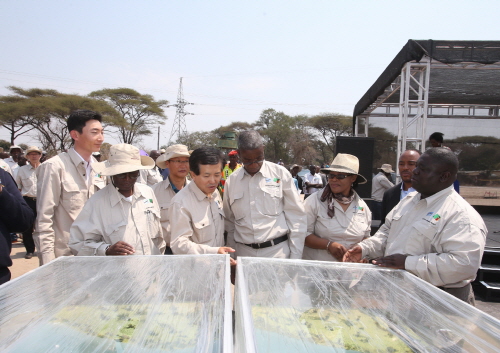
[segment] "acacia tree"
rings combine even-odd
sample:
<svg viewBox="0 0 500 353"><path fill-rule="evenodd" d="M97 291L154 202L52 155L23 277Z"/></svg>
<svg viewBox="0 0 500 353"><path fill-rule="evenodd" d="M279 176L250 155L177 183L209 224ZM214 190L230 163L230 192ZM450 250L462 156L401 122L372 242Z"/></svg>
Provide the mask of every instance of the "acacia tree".
<svg viewBox="0 0 500 353"><path fill-rule="evenodd" d="M278 112L273 109L266 109L261 114L255 125L255 126L264 137L266 143L265 150L266 156L271 160L277 161L281 158L285 163L289 161L289 152L288 139L291 134L294 121L291 117L282 112Z"/></svg>
<svg viewBox="0 0 500 353"><path fill-rule="evenodd" d="M162 108L168 104L168 100L160 100L156 101L151 95L146 94L142 94L130 88L118 88L114 89L104 89L92 92L88 96L111 104L120 114L123 119L123 124L117 126L119 134L119 138L121 142L131 144L138 143L144 136L152 134L152 128L158 124L163 125L165 120L167 119Z"/></svg>
<svg viewBox="0 0 500 353"><path fill-rule="evenodd" d="M352 117L347 116L334 113L324 113L312 117L308 120L308 124L323 140L332 153L335 154L336 138L339 136L348 136L352 135Z"/></svg>

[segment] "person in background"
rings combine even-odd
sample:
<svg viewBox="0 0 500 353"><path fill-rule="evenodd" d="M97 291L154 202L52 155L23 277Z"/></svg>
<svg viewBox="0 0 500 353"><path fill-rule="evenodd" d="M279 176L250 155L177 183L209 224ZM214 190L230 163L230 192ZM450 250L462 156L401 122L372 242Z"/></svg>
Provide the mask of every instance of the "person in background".
<svg viewBox="0 0 500 353"><path fill-rule="evenodd" d="M221 193L221 197L223 197L224 193L224 188L225 182L230 175L235 171L240 168L241 168L241 164L238 163L238 151L234 150L228 153L229 161L224 167L222 174L222 177L220 182L219 191Z"/></svg>
<svg viewBox="0 0 500 353"><path fill-rule="evenodd" d="M238 137L238 151L243 167L237 170L226 180L224 204L224 211L226 218L227 241L229 246L235 248L237 256L267 257L301 259L306 235L306 218L303 204L296 191L291 175L286 168L264 160L264 145L262 136L255 130L242 131Z"/></svg>
<svg viewBox="0 0 500 353"><path fill-rule="evenodd" d="M320 167L321 166L316 166L316 172L321 178L323 187L327 185L328 183L326 175L323 173Z"/></svg>
<svg viewBox="0 0 500 353"><path fill-rule="evenodd" d="M137 182L140 183L147 185L151 187L156 184L162 181L164 179L163 178L159 171L157 166L155 164L154 168L140 171L140 176ZM157 150L151 150L149 156L149 157L153 159L156 163L156 159L161 155L159 151Z"/></svg>
<svg viewBox="0 0 500 353"><path fill-rule="evenodd" d="M40 165L37 169L37 216L34 237L41 265L45 264L60 256L71 256L72 252L68 245L70 228L86 202L94 194L94 173L91 165L98 162L92 156L93 152L99 151L104 140L103 128L101 123L102 118L99 113L88 110L78 110L71 113L67 122L69 133L74 143L73 148L50 159Z"/></svg>
<svg viewBox="0 0 500 353"><path fill-rule="evenodd" d="M294 183L296 186L298 190L299 194L303 193L303 181L301 177L297 174L301 171L302 167L296 164L295 164L291 167L290 172L291 173L293 180L294 178Z"/></svg>
<svg viewBox="0 0 500 353"><path fill-rule="evenodd" d="M403 152L400 157L398 163L398 168L402 181L402 182L385 191L382 202L381 213L381 225L385 222L385 218L390 211L407 195L415 190L412 186L412 180L411 180L417 161L420 156L420 152L414 149L410 149Z"/></svg>
<svg viewBox="0 0 500 353"><path fill-rule="evenodd" d="M40 159L42 154L42 150L35 146L31 146L26 150L26 155L29 162L27 165L20 167L16 177L16 182L24 200L34 213L34 219L36 219L37 213L36 208L37 186L37 181L36 170L40 165ZM35 252L35 244L33 238L34 223L23 232L23 241L26 251L25 259L31 259Z"/></svg>
<svg viewBox="0 0 500 353"><path fill-rule="evenodd" d="M10 157L9 157L3 160L9 165L9 166L12 172L12 174L14 178L15 179L18 168L20 167L18 163L20 160L21 155L22 156L23 152L21 147L16 145L12 145L10 148Z"/></svg>
<svg viewBox="0 0 500 353"><path fill-rule="evenodd" d="M169 176L164 180L156 184L152 187L159 204L161 216L161 222L163 237L166 243L165 254L169 256L173 254L171 247L171 236L169 215L168 215L171 204L172 198L189 183L187 176L189 172L189 159L190 155L187 146L178 144L167 147L166 152L156 159L156 164L159 168L171 170Z"/></svg>
<svg viewBox="0 0 500 353"><path fill-rule="evenodd" d="M418 193L410 193L387 215L386 220L375 235L363 241L346 252L343 261L358 262L364 258L371 259L373 264L383 267L406 270L456 297L474 306L475 301L471 283L475 278L483 255L487 232L484 222L476 210L452 188L458 169L458 159L451 150L443 148L431 148L421 155L413 172L412 185Z"/></svg>
<svg viewBox="0 0 500 353"><path fill-rule="evenodd" d="M332 167L322 169L328 176L328 186L310 196L305 202L305 209L307 217L307 234L302 258L309 260L332 261L342 261L344 255L351 246L370 236L371 222L371 213L365 202L358 195L354 190L358 184L363 184L367 182L366 178L359 174L359 161L357 157L352 155L339 153L331 163Z"/></svg>
<svg viewBox="0 0 500 353"><path fill-rule="evenodd" d="M12 261L10 255L12 246L11 237L11 232L22 232L31 227L34 221L34 217L33 212L23 199L11 175L0 168L0 285L10 280L11 274L8 267L12 266Z"/></svg>
<svg viewBox="0 0 500 353"><path fill-rule="evenodd" d="M373 200L372 203L372 211L374 220L381 220L382 204L383 196L385 191L394 186L394 184L390 181L391 173L394 173L390 164L384 164L379 168L380 172L372 179L372 189L371 196Z"/></svg>
<svg viewBox="0 0 500 353"><path fill-rule="evenodd" d="M71 227L69 244L74 254L79 256L132 255L163 255L165 244L161 230L159 205L151 188L136 182L139 176L139 171L154 168L155 162L149 157L140 155L139 149L129 144L117 144L110 147L109 159L104 162L94 164L93 168L99 173L110 178L111 183L90 198L87 202Z"/></svg>
<svg viewBox="0 0 500 353"><path fill-rule="evenodd" d="M11 176L12 174L12 172L10 168L9 164L4 161L5 158L9 158L9 156L6 152L5 154L3 148L0 147L0 168L4 170L10 174Z"/></svg>
<svg viewBox="0 0 500 353"><path fill-rule="evenodd" d="M107 185L107 181L106 177L97 172L94 171L94 182L95 190L96 192L102 189ZM101 161L101 153L99 152L93 152L92 155L98 163Z"/></svg>
<svg viewBox="0 0 500 353"><path fill-rule="evenodd" d="M190 171L192 182L173 197L169 212L169 220L176 220L170 224L171 232L171 246L174 254L226 254L234 251L234 249L224 246L224 215L221 198L217 188L219 184L225 162L222 152L212 147L202 147L193 151L189 159ZM231 264L235 265L235 261L231 259Z"/></svg>
<svg viewBox="0 0 500 353"><path fill-rule="evenodd" d="M323 184L322 179L320 175L316 173L316 166L310 164L309 169L309 173L308 173L304 175L305 193L305 199L309 197L312 194L320 190L323 186Z"/></svg>
<svg viewBox="0 0 500 353"><path fill-rule="evenodd" d="M431 134L429 138L429 142L433 148L437 147L441 147L446 148L452 150L448 147L443 145L444 141L444 134L440 132L435 132ZM460 185L459 183L458 178L454 181L454 188L457 193L460 193Z"/></svg>

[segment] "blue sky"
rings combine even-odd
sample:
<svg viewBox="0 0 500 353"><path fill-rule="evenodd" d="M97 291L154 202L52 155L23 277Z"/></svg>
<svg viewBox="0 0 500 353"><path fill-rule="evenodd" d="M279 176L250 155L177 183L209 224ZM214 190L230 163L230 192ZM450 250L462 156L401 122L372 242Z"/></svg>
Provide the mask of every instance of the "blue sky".
<svg viewBox="0 0 500 353"><path fill-rule="evenodd" d="M333 112L351 115L355 104L409 39L488 40L499 39L498 1L225 1L46 1L0 0L0 95L9 94L5 86L52 88L67 93L87 94L101 88L129 87L175 104L180 77L184 77L184 99L196 104L187 108L196 115L185 117L188 131L210 130L233 121L256 121L262 109L273 108L291 115ZM176 110L169 107L166 112L169 119L161 129L161 144L167 143ZM156 135L153 142L144 140L145 147L155 147ZM0 130L0 138L7 139L6 130ZM108 142L115 142L110 135Z"/></svg>

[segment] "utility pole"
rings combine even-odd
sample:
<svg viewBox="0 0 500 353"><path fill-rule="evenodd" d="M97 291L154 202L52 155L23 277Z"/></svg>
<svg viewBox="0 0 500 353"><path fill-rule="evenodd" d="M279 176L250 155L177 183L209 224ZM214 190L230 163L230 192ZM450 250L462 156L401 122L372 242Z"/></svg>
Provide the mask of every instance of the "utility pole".
<svg viewBox="0 0 500 353"><path fill-rule="evenodd" d="M193 103L189 103L184 100L183 96L182 77L180 79L179 89L177 99L177 104L168 105L167 108L172 106L176 107L176 114L171 133L169 139L168 145L172 145L170 144L173 143L173 138L176 133L177 135L177 139L183 136L187 135L187 132L185 120L185 115L195 115L192 113L186 112L183 108L187 105L193 105Z"/></svg>
<svg viewBox="0 0 500 353"><path fill-rule="evenodd" d="M157 145L157 150L161 149L160 148L160 126L158 126L158 130Z"/></svg>

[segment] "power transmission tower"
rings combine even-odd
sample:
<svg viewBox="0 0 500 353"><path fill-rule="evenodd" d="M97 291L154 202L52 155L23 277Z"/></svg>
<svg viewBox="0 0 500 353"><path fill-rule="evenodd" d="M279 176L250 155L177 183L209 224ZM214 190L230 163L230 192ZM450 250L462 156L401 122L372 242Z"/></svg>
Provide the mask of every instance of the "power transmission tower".
<svg viewBox="0 0 500 353"><path fill-rule="evenodd" d="M193 105L193 103L186 102L183 97L182 76L180 79L179 89L177 99L177 104L168 105L167 107L172 107L170 106L176 107L176 114L171 133L169 139L168 145L172 144L174 135L177 134L177 140L182 136L186 136L187 132L185 120L185 115L195 115L192 113L186 112L183 108L187 105Z"/></svg>

